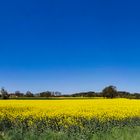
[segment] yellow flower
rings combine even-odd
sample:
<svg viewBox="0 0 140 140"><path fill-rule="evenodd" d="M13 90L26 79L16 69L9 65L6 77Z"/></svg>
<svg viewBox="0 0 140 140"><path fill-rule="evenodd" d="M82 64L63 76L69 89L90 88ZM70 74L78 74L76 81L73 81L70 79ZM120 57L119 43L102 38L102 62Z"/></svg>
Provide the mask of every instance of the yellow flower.
<svg viewBox="0 0 140 140"><path fill-rule="evenodd" d="M1 100L0 103L0 121L6 118L12 121L12 122L16 122L17 120L22 122L26 120L27 120L29 125L33 125L35 121L46 121L53 124L53 121L59 125L64 125L64 128L65 127L69 125L79 125L82 123L77 121L83 119L89 120L94 118L97 119L102 122L112 120L122 120L128 118L133 118L137 117L140 118L140 100L118 99L92 99L86 100L82 99L84 100L19 100Z"/></svg>

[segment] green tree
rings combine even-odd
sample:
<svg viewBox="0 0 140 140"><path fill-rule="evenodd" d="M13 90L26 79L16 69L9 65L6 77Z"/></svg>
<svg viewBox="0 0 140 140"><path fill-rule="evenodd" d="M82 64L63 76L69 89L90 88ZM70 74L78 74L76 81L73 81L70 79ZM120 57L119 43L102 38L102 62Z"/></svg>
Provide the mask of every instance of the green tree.
<svg viewBox="0 0 140 140"><path fill-rule="evenodd" d="M101 93L103 97L110 98L114 98L118 96L117 88L116 87L111 85L112 86L109 86L103 89L102 93Z"/></svg>
<svg viewBox="0 0 140 140"><path fill-rule="evenodd" d="M15 91L15 96L19 97L23 97L25 95L19 91Z"/></svg>
<svg viewBox="0 0 140 140"><path fill-rule="evenodd" d="M34 94L32 92L28 91L27 91L25 95L27 97L34 97Z"/></svg>
<svg viewBox="0 0 140 140"><path fill-rule="evenodd" d="M9 97L8 92L3 88L2 87L0 93L1 91L1 95L2 99L8 99Z"/></svg>

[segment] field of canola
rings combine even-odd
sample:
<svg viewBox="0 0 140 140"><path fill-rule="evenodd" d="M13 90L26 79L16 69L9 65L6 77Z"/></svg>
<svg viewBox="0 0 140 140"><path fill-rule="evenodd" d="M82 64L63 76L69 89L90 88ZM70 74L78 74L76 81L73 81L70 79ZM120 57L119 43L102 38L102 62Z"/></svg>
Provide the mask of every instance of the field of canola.
<svg viewBox="0 0 140 140"><path fill-rule="evenodd" d="M54 130L56 131L60 131L60 130L64 131L67 129L71 129L75 131L80 131L86 129L84 128L91 130L89 131L94 131L97 129L102 129L100 128L104 127L104 129L108 129L108 127L118 125L134 125L139 125L140 123L140 100L117 99L90 99L84 100L85 99L81 100L1 100L0 103L0 131L4 130L3 129L15 127L34 128L39 130L48 129Z"/></svg>

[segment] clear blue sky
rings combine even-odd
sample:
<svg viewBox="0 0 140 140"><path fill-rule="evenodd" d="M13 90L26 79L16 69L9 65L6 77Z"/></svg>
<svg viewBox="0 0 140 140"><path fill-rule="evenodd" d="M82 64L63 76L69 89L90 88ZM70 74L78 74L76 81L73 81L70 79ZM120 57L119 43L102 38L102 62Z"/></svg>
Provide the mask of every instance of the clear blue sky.
<svg viewBox="0 0 140 140"><path fill-rule="evenodd" d="M46 90L51 90L60 91L64 93L68 93L93 90L94 91L99 91L107 85L116 85L119 90L127 90L131 92L140 92L140 2L133 0L106 0L46 0L4 0L0 2L0 86L3 86L10 91L20 90L24 92L28 90L35 92Z"/></svg>

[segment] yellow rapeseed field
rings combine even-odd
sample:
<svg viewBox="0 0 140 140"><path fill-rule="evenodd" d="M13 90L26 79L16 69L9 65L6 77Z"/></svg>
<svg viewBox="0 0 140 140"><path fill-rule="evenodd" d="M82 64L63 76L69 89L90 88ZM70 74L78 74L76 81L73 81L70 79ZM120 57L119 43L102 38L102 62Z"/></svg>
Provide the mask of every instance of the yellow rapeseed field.
<svg viewBox="0 0 140 140"><path fill-rule="evenodd" d="M73 121L73 118L84 118L89 119L96 118L100 120L101 121L105 121L110 119L121 120L127 118L129 118L140 117L140 100L119 99L92 99L86 100L82 99L84 100L6 100L1 100L0 103L0 120L4 119L6 117L10 120L14 122L17 118L21 120L31 117L36 120L41 120L44 118L56 118L61 120L61 118L65 119L68 123L77 123Z"/></svg>

